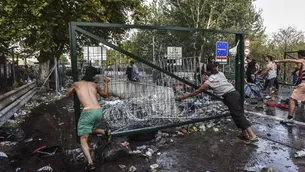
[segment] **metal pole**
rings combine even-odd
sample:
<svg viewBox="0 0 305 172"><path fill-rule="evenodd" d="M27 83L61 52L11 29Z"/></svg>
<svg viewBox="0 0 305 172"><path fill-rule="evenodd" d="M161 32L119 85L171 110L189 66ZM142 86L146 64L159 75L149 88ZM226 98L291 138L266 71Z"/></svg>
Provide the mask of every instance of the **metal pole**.
<svg viewBox="0 0 305 172"><path fill-rule="evenodd" d="M239 78L240 76L239 81L240 79L239 85L239 89L241 90L239 90L241 98L241 103L240 101L242 109L244 109L244 96L245 98L244 93L244 35L242 34L240 34L238 35L240 43L239 50L239 61L240 65L239 72Z"/></svg>
<svg viewBox="0 0 305 172"><path fill-rule="evenodd" d="M286 73L288 72L286 68L286 63L284 63L284 82L286 82ZM284 52L284 59L286 59L286 52Z"/></svg>
<svg viewBox="0 0 305 172"><path fill-rule="evenodd" d="M144 128L136 129L127 131L123 131L113 132L112 135L114 137L119 137L124 136L133 135L150 132L152 131L156 131L167 128L172 128L185 125L201 122L210 120L223 118L231 115L227 114L226 115L222 115L218 116L204 118L198 119L192 119L192 120L179 123L169 124L170 125L159 126Z"/></svg>
<svg viewBox="0 0 305 172"><path fill-rule="evenodd" d="M76 42L76 33L75 29L76 29L74 24L70 23L69 24L69 29L70 47L70 51L72 67L73 77L73 81L76 82L78 81L78 77L77 62ZM75 127L76 137L77 135L77 123L80 117L80 103L77 94L74 93L74 102L75 120ZM76 141L79 143L79 139L78 136Z"/></svg>
<svg viewBox="0 0 305 172"><path fill-rule="evenodd" d="M54 62L55 70L54 68L55 72L55 79L56 93L60 92L59 91L59 87L58 89L59 86L58 81L58 69L57 60L55 56L54 57Z"/></svg>
<svg viewBox="0 0 305 172"><path fill-rule="evenodd" d="M15 68L14 54L14 46L11 51L12 51L11 54L12 52L12 57L13 65L12 63L13 73L13 79L15 83L16 81Z"/></svg>
<svg viewBox="0 0 305 172"><path fill-rule="evenodd" d="M155 37L153 35L153 62L155 65Z"/></svg>

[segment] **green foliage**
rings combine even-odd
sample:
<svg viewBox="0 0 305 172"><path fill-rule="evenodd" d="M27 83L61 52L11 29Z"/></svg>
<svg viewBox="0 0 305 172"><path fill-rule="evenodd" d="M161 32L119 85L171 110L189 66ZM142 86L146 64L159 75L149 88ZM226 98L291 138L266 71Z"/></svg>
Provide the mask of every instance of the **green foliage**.
<svg viewBox="0 0 305 172"><path fill-rule="evenodd" d="M43 62L49 60L54 56L58 58L65 52L68 50L69 37L68 36L68 23L72 21L96 22L109 23L119 23L136 22L142 18L146 11L143 4L142 0L77 0L67 0L63 1L57 0L41 0L37 1L27 0L5 0L0 3L0 24L1 28L0 35L0 43L2 44L21 40L23 47L29 48L34 51L39 51L38 61ZM115 37L119 40L121 34L125 32L124 30L106 30L100 31L94 30L105 37ZM127 17L130 13L131 19Z"/></svg>

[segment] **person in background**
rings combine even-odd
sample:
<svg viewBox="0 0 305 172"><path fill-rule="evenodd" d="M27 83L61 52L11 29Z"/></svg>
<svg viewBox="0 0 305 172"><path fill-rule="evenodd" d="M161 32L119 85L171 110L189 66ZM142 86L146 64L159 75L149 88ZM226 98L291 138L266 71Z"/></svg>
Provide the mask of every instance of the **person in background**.
<svg viewBox="0 0 305 172"><path fill-rule="evenodd" d="M97 128L98 123L102 120L103 115L103 111L97 100L96 93L105 98L108 97L108 87L109 79L104 79L104 90L102 91L99 85L94 83L94 77L97 73L97 70L93 67L88 67L85 74L81 81L72 83L72 86L66 94L66 97L69 97L72 93L76 93L83 107L83 110L77 125L77 132L80 137L80 141L82 150L88 162L86 169L90 171L95 169L90 153L88 144L88 140L89 134L93 133L100 134L104 135L108 137L110 136L111 132L110 130L98 129Z"/></svg>
<svg viewBox="0 0 305 172"><path fill-rule="evenodd" d="M246 73L246 79L248 83L255 83L256 79L257 65L256 61L253 58L253 61L249 55L248 57L247 55L246 60L248 63Z"/></svg>
<svg viewBox="0 0 305 172"><path fill-rule="evenodd" d="M130 64L127 66L126 73L127 77L129 81L132 81L132 66Z"/></svg>
<svg viewBox="0 0 305 172"><path fill-rule="evenodd" d="M138 68L135 64L134 61L130 61L130 66L132 67L132 71L131 78L132 76L132 81L139 82L140 81L139 76L139 72Z"/></svg>
<svg viewBox="0 0 305 172"><path fill-rule="evenodd" d="M233 85L227 81L227 80L223 73L218 71L215 65L216 64L208 64L206 68L206 72L209 77L208 78L208 79L201 87L189 94L183 95L184 96L178 98L178 100L182 100L186 99L190 97L193 97L209 89L210 89L218 96L222 96L225 105L228 106L231 115L237 127L241 129L241 134L237 137L244 140L246 144L250 144L258 140L256 135L253 131L249 122L246 118L244 114L244 112L241 106L240 107L241 101L241 97L238 91L236 91Z"/></svg>
<svg viewBox="0 0 305 172"><path fill-rule="evenodd" d="M291 72L292 74L291 73L292 77L292 84L295 85L297 84L298 78L297 72L293 71Z"/></svg>
<svg viewBox="0 0 305 172"><path fill-rule="evenodd" d="M275 63L276 67L276 78L274 82L275 91L278 91L279 89L278 77L280 73L280 65L276 64Z"/></svg>
<svg viewBox="0 0 305 172"><path fill-rule="evenodd" d="M300 50L296 53L298 53L298 59L293 59L277 60L274 62L279 63L297 63L299 67L298 69L299 71L299 78L297 87L294 90L290 97L289 102L289 113L287 119L289 122L293 122L293 119L295 110L296 102L299 101L305 101L305 50Z"/></svg>
<svg viewBox="0 0 305 172"><path fill-rule="evenodd" d="M275 80L277 76L276 75L276 64L272 61L273 59L273 57L269 55L268 54L265 58L266 63L267 62L266 66L263 70L259 75L259 77L261 77L265 75L268 75L266 76L267 80L267 96L264 98L269 99L270 99L272 94L272 88Z"/></svg>

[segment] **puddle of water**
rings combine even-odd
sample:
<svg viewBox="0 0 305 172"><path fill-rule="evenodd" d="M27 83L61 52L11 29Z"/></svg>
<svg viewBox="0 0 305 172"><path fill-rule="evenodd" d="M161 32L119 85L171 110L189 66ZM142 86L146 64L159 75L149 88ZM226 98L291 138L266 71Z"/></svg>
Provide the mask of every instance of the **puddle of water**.
<svg viewBox="0 0 305 172"><path fill-rule="evenodd" d="M261 165L274 168L278 170L280 172L293 172L298 171L298 167L294 164L290 156L291 154L291 149L276 143L262 139L261 138L258 142L254 144L258 147L255 152L254 152L249 156L251 156L251 160L246 163L245 168L257 167ZM254 169L258 172L259 172L259 169Z"/></svg>

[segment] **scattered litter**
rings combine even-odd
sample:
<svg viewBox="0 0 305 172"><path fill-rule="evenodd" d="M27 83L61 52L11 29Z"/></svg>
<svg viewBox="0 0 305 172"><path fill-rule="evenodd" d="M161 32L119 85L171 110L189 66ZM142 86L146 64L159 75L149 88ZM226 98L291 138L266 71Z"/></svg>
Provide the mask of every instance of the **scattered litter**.
<svg viewBox="0 0 305 172"><path fill-rule="evenodd" d="M58 124L60 126L64 124L64 122L62 122Z"/></svg>
<svg viewBox="0 0 305 172"><path fill-rule="evenodd" d="M3 146L13 146L17 145L17 142L5 141L1 142L0 141L0 145Z"/></svg>
<svg viewBox="0 0 305 172"><path fill-rule="evenodd" d="M266 135L269 137L272 135L269 133Z"/></svg>
<svg viewBox="0 0 305 172"><path fill-rule="evenodd" d="M33 138L30 138L23 141L26 143L33 141Z"/></svg>
<svg viewBox="0 0 305 172"><path fill-rule="evenodd" d="M160 156L161 154L161 152L158 152L157 155Z"/></svg>
<svg viewBox="0 0 305 172"><path fill-rule="evenodd" d="M176 133L180 136L184 136L184 133L183 133L179 131Z"/></svg>
<svg viewBox="0 0 305 172"><path fill-rule="evenodd" d="M118 166L122 169L125 169L126 167L126 166L121 164L121 165Z"/></svg>
<svg viewBox="0 0 305 172"><path fill-rule="evenodd" d="M305 157L305 149L302 150L297 152L296 152L294 156L296 158L300 158Z"/></svg>
<svg viewBox="0 0 305 172"><path fill-rule="evenodd" d="M3 157L8 158L8 157L4 152L0 152L0 157Z"/></svg>
<svg viewBox="0 0 305 172"><path fill-rule="evenodd" d="M175 141L172 139L170 139L170 142L173 143Z"/></svg>
<svg viewBox="0 0 305 172"><path fill-rule="evenodd" d="M129 168L129 172L136 172L137 171L136 167L132 166Z"/></svg>
<svg viewBox="0 0 305 172"><path fill-rule="evenodd" d="M220 140L220 142L224 142L224 140Z"/></svg>
<svg viewBox="0 0 305 172"><path fill-rule="evenodd" d="M49 156L54 156L59 148L59 146L48 147L48 148L45 146L41 146L43 147L40 147L33 152L32 155L36 153L40 154L38 155L40 158L51 157Z"/></svg>
<svg viewBox="0 0 305 172"><path fill-rule="evenodd" d="M131 154L139 154L143 153L139 150L134 150L136 151L132 151Z"/></svg>
<svg viewBox="0 0 305 172"><path fill-rule="evenodd" d="M180 131L185 134L187 134L188 133L186 129L184 128L183 127Z"/></svg>
<svg viewBox="0 0 305 172"><path fill-rule="evenodd" d="M213 128L214 131L217 132L220 130L217 128Z"/></svg>
<svg viewBox="0 0 305 172"><path fill-rule="evenodd" d="M262 172L277 172L279 171L273 168L268 167L264 167L259 171Z"/></svg>
<svg viewBox="0 0 305 172"><path fill-rule="evenodd" d="M168 137L171 136L167 133L162 133L162 137Z"/></svg>
<svg viewBox="0 0 305 172"><path fill-rule="evenodd" d="M160 167L159 166L158 164L152 164L154 165L150 165L150 167L152 171L152 172L156 172L156 169Z"/></svg>
<svg viewBox="0 0 305 172"><path fill-rule="evenodd" d="M147 145L141 145L143 146L138 146L137 145L136 150L144 150L148 148L148 146Z"/></svg>
<svg viewBox="0 0 305 172"><path fill-rule="evenodd" d="M53 170L50 165L46 166L45 166L37 170L37 172L43 171L46 172L44 171L53 172Z"/></svg>
<svg viewBox="0 0 305 172"><path fill-rule="evenodd" d="M201 125L199 128L199 130L203 132L207 130L206 129L205 125Z"/></svg>
<svg viewBox="0 0 305 172"><path fill-rule="evenodd" d="M125 142L121 143L123 147L124 147L128 148L129 144L126 140Z"/></svg>
<svg viewBox="0 0 305 172"><path fill-rule="evenodd" d="M153 154L149 151L148 151L144 154L147 155L149 157L153 156L151 155Z"/></svg>

